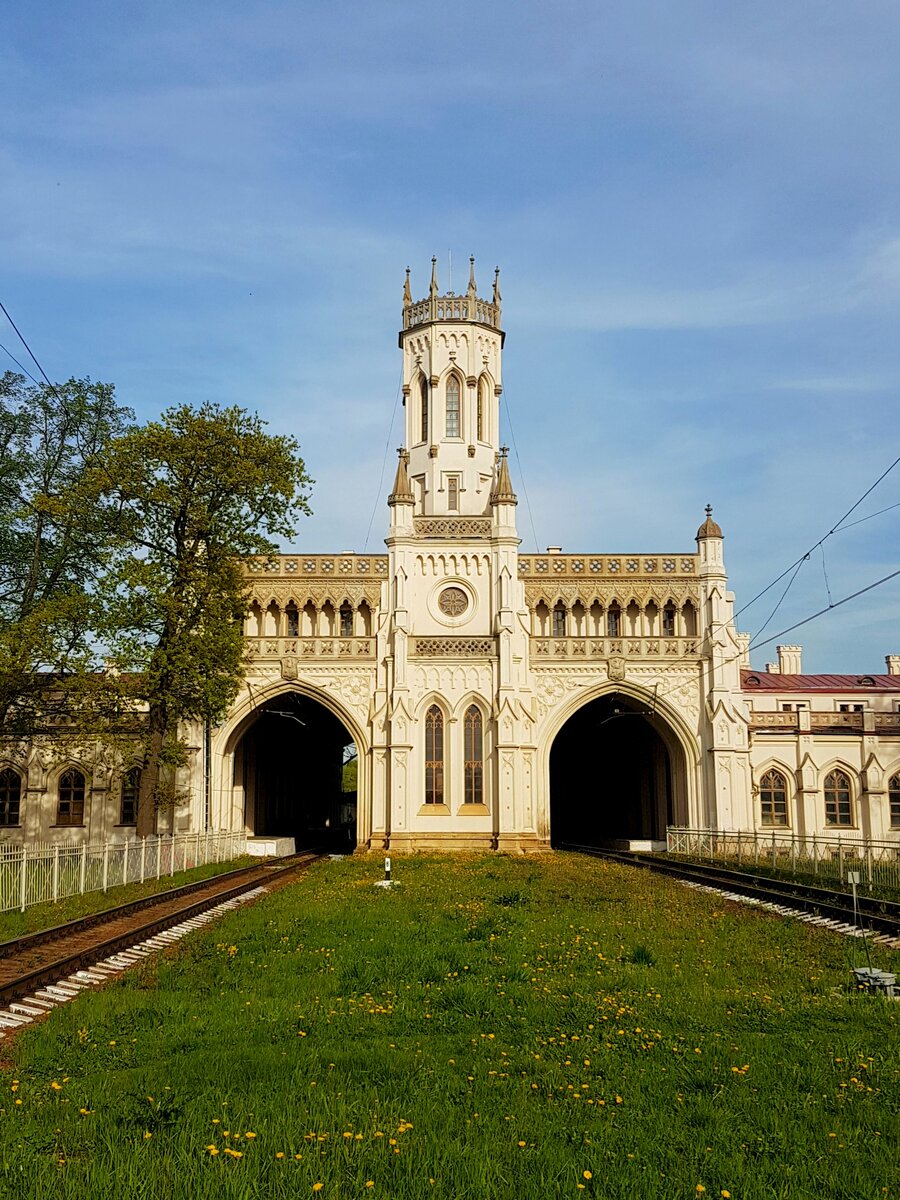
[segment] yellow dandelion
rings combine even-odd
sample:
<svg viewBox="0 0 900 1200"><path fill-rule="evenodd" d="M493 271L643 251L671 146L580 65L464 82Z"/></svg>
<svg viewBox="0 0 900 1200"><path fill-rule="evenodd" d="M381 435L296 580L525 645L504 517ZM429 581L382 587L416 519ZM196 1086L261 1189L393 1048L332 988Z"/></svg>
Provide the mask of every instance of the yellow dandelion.
<svg viewBox="0 0 900 1200"><path fill-rule="evenodd" d="M730 1200L731 1194L727 1189L723 1189L720 1194L724 1200Z"/></svg>
<svg viewBox="0 0 900 1200"><path fill-rule="evenodd" d="M703 1184L697 1183L695 1190L698 1195L703 1194L706 1190Z"/></svg>
<svg viewBox="0 0 900 1200"><path fill-rule="evenodd" d="M374 1181L370 1180L369 1180L365 1182L365 1186L368 1190L368 1188L373 1188L374 1186Z"/></svg>
<svg viewBox="0 0 900 1200"><path fill-rule="evenodd" d="M244 1136L248 1139L253 1139L257 1136L255 1132L251 1131L247 1131Z"/></svg>
<svg viewBox="0 0 900 1200"><path fill-rule="evenodd" d="M146 1140L148 1140L152 1138L152 1132L148 1130L149 1131L145 1131L144 1138Z"/></svg>
<svg viewBox="0 0 900 1200"><path fill-rule="evenodd" d="M283 1152L276 1152L275 1157L277 1159L282 1159L285 1157Z"/></svg>
<svg viewBox="0 0 900 1200"><path fill-rule="evenodd" d="M517 1143L520 1148L524 1148L526 1146L526 1142L521 1140Z"/></svg>
<svg viewBox="0 0 900 1200"><path fill-rule="evenodd" d="M217 1147L213 1144L211 1144L206 1147L206 1149L212 1157L213 1156L218 1155L219 1151Z"/></svg>
<svg viewBox="0 0 900 1200"><path fill-rule="evenodd" d="M53 1090L58 1091L62 1089L62 1085L54 1080L50 1085Z"/></svg>
<svg viewBox="0 0 900 1200"><path fill-rule="evenodd" d="M318 1181L312 1185L312 1189L315 1193L323 1189L324 1183Z"/></svg>
<svg viewBox="0 0 900 1200"><path fill-rule="evenodd" d="M592 1172L589 1170L585 1170L583 1173L583 1177L586 1181L592 1179Z"/></svg>

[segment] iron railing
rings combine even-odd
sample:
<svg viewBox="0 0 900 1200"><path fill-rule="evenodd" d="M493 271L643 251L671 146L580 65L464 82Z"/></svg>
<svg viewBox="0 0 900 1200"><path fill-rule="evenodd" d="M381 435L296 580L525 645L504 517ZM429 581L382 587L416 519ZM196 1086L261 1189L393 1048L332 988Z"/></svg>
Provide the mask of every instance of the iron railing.
<svg viewBox="0 0 900 1200"><path fill-rule="evenodd" d="M210 863L229 861L246 851L245 832L209 831L204 833L152 836L147 838L78 845L12 844L0 844L0 912L26 908L39 903L54 902L67 897L162 877Z"/></svg>
<svg viewBox="0 0 900 1200"><path fill-rule="evenodd" d="M759 868L813 876L846 884L847 870L860 871L860 882L869 889L880 888L900 890L900 840L874 840L852 832L830 835L800 835L784 829L760 829L751 831L698 829L670 826L667 830L667 851L697 860L728 864L739 869Z"/></svg>

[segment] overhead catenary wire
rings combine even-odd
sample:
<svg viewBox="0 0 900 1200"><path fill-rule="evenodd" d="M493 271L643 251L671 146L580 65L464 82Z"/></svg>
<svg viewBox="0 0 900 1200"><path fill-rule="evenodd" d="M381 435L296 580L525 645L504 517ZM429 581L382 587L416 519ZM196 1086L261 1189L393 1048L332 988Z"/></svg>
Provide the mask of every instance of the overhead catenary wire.
<svg viewBox="0 0 900 1200"><path fill-rule="evenodd" d="M3 351L36 386L41 386L39 381L12 353L6 346L0 343L0 351Z"/></svg>

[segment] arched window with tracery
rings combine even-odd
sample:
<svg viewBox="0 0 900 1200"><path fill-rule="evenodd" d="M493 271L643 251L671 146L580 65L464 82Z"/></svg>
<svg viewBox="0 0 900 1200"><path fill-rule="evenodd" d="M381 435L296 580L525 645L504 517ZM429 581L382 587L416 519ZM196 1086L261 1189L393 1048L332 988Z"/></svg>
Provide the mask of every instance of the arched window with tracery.
<svg viewBox="0 0 900 1200"><path fill-rule="evenodd" d="M425 719L425 804L444 804L444 718L441 709L436 705L432 705L427 711Z"/></svg>
<svg viewBox="0 0 900 1200"><path fill-rule="evenodd" d="M461 434L460 413L460 388L459 379L454 375L450 375L447 381L446 388L446 438L459 438Z"/></svg>
<svg viewBox="0 0 900 1200"><path fill-rule="evenodd" d="M889 800L890 828L900 828L900 771L890 778L888 788Z"/></svg>
<svg viewBox="0 0 900 1200"><path fill-rule="evenodd" d="M477 705L473 704L466 710L464 721L464 803L469 804L483 804L483 774L484 758L483 735L483 716Z"/></svg>
<svg viewBox="0 0 900 1200"><path fill-rule="evenodd" d="M607 636L612 638L621 636L621 608L615 600L609 607L607 611Z"/></svg>
<svg viewBox="0 0 900 1200"><path fill-rule="evenodd" d="M18 826L20 822L20 812L22 780L18 772L12 768L7 767L0 770L0 826Z"/></svg>
<svg viewBox="0 0 900 1200"><path fill-rule="evenodd" d="M845 771L837 769L830 772L826 777L824 783L825 811L825 823L829 826L853 826L852 797L852 787L849 775Z"/></svg>
<svg viewBox="0 0 900 1200"><path fill-rule="evenodd" d="M84 774L80 771L75 769L67 769L60 777L58 788L58 802L56 824L62 826L79 826L84 824L84 811L86 782Z"/></svg>
<svg viewBox="0 0 900 1200"><path fill-rule="evenodd" d="M125 826L132 826L136 824L141 773L140 767L133 767L125 775L122 780L121 791L119 824Z"/></svg>
<svg viewBox="0 0 900 1200"><path fill-rule="evenodd" d="M299 636L300 624L300 615L299 610L295 602L291 600L286 607L285 612L285 633L287 637L295 637Z"/></svg>
<svg viewBox="0 0 900 1200"><path fill-rule="evenodd" d="M420 430L421 436L420 440L423 442L428 442L429 414L428 383L424 375L420 376Z"/></svg>
<svg viewBox="0 0 900 1200"><path fill-rule="evenodd" d="M557 602L553 610L553 636L559 638L566 637L566 610L565 605L561 602Z"/></svg>
<svg viewBox="0 0 900 1200"><path fill-rule="evenodd" d="M784 826L788 825L787 808L787 780L783 773L773 768L764 773L760 781L759 790L761 814L761 824L765 826Z"/></svg>

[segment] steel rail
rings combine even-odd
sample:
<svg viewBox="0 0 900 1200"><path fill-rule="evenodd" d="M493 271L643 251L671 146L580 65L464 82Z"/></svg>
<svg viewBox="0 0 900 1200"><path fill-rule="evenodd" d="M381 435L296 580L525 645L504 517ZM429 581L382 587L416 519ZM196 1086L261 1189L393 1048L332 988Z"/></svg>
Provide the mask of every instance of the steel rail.
<svg viewBox="0 0 900 1200"><path fill-rule="evenodd" d="M649 870L685 881L704 885L769 903L815 913L854 927L866 927L900 939L900 903L859 895L855 914L851 895L847 893L704 864L680 862L653 855L563 843L559 848Z"/></svg>
<svg viewBox="0 0 900 1200"><path fill-rule="evenodd" d="M159 914L151 920L132 925L110 937L23 972L0 984L0 1004L7 1004L115 954L255 888L266 882L277 880L308 867L324 858L324 854L312 851L292 856L291 860L278 867L254 867L213 877L202 882L210 890L222 879L238 874L252 874L229 887L221 888L165 914ZM74 921L53 928L54 937L46 941L58 939L60 929L72 934L84 932L97 928L96 916L106 916L111 924L110 912L118 919L132 912L151 907L162 898L176 899L186 891L197 892L197 887L189 885L137 901L81 920ZM4 943L0 949L16 949L19 942L25 943L22 950L37 949L42 943L34 941L36 935L31 934Z"/></svg>

